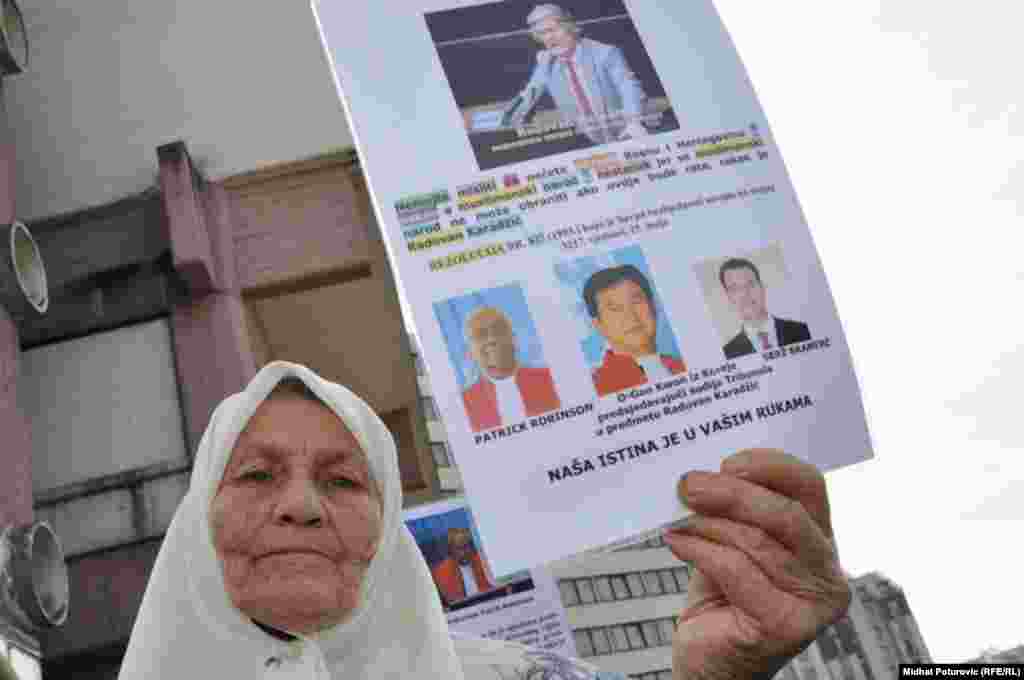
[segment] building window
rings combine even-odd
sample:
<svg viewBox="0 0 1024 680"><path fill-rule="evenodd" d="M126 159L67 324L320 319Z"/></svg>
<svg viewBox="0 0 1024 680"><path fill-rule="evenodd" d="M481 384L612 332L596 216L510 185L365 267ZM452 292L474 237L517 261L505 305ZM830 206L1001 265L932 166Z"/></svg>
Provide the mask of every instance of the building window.
<svg viewBox="0 0 1024 680"><path fill-rule="evenodd" d="M687 567L678 567L673 569L677 581L681 592L685 592L687 590L689 577Z"/></svg>
<svg viewBox="0 0 1024 680"><path fill-rule="evenodd" d="M627 637L633 649L642 649L647 647L640 628L640 625L636 624L629 624L625 626Z"/></svg>
<svg viewBox="0 0 1024 680"><path fill-rule="evenodd" d="M670 636L664 640L662 638L660 626L658 621L648 621L642 624L641 628L645 640L648 646L658 646L664 644L671 644L672 637Z"/></svg>
<svg viewBox="0 0 1024 680"><path fill-rule="evenodd" d="M612 653L611 645L605 630L602 628L592 629L591 634L595 655L602 655Z"/></svg>
<svg viewBox="0 0 1024 680"><path fill-rule="evenodd" d="M587 604L594 603L596 600L591 579L587 578L577 580L576 584L579 592L580 600L580 604Z"/></svg>
<svg viewBox="0 0 1024 680"><path fill-rule="evenodd" d="M629 651L630 647L624 627L620 625L610 627L609 630L613 646L616 652L622 652Z"/></svg>
<svg viewBox="0 0 1024 680"><path fill-rule="evenodd" d="M581 656L601 655L671 645L672 639L671 635L673 620L669 619L658 619L613 626L578 630L574 632L578 651Z"/></svg>
<svg viewBox="0 0 1024 680"><path fill-rule="evenodd" d="M559 582L559 587L561 594L562 601L565 606L573 606L578 605L580 601L575 584L572 580L568 579Z"/></svg>
<svg viewBox="0 0 1024 680"><path fill-rule="evenodd" d="M658 572L661 579L662 585L666 593L676 593L680 592L675 576L671 570L666 569Z"/></svg>
<svg viewBox="0 0 1024 680"><path fill-rule="evenodd" d="M630 573L626 575L627 583L631 593L631 597L635 598L645 596L645 591L643 585L642 579L639 573Z"/></svg>
<svg viewBox="0 0 1024 680"><path fill-rule="evenodd" d="M671 619L663 619L658 622L661 629L661 635L662 639L668 642L665 644L671 644L676 628L676 622Z"/></svg>
<svg viewBox="0 0 1024 680"><path fill-rule="evenodd" d="M650 571L642 574L642 578L644 583L645 589L648 594L657 595L663 594L663 590L661 585L661 581L658 573L654 571Z"/></svg>
<svg viewBox="0 0 1024 680"><path fill-rule="evenodd" d="M608 602L686 592L685 568L655 570L570 579L565 579L560 582L563 604L569 606Z"/></svg>
<svg viewBox="0 0 1024 680"><path fill-rule="evenodd" d="M435 421L439 420L439 417L435 401L432 397L423 397L421 400L424 413L426 419Z"/></svg>
<svg viewBox="0 0 1024 680"><path fill-rule="evenodd" d="M626 599L630 598L630 592L624 576L620 575L614 575L609 578L614 592L617 599Z"/></svg>
<svg viewBox="0 0 1024 680"><path fill-rule="evenodd" d="M447 467L451 466L450 458L449 458L446 445L443 443L435 442L430 444L435 464L440 467Z"/></svg>
<svg viewBox="0 0 1024 680"><path fill-rule="evenodd" d="M614 601L616 599L613 593L609 577L605 576L600 576L593 579L596 594L599 601L606 602Z"/></svg>
<svg viewBox="0 0 1024 680"><path fill-rule="evenodd" d="M660 534L656 536L646 540L621 547L614 550L614 552L634 550L658 548L665 547L665 543L663 538Z"/></svg>
<svg viewBox="0 0 1024 680"><path fill-rule="evenodd" d="M576 648L581 658L589 657L594 655L594 651L589 631L584 630L582 631L575 631L574 634Z"/></svg>
<svg viewBox="0 0 1024 680"><path fill-rule="evenodd" d="M783 667L775 676L775 680L799 680L799 677L796 672L791 663Z"/></svg>

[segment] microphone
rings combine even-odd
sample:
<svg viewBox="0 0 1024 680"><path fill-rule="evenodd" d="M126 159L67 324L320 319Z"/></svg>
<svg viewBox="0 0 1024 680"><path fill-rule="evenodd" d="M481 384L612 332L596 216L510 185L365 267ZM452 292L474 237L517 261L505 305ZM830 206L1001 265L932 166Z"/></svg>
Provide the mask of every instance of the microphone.
<svg viewBox="0 0 1024 680"><path fill-rule="evenodd" d="M520 94L513 99L507 107L502 117L501 123L503 127L508 127L512 125L512 119L517 109L522 105L524 98L522 94Z"/></svg>
<svg viewBox="0 0 1024 680"><path fill-rule="evenodd" d="M502 125L506 127L511 126L513 120L516 116L516 112L522 107L523 111L520 117L524 117L528 112L537 98L536 90L535 86L531 86L515 97L506 108L502 118Z"/></svg>
<svg viewBox="0 0 1024 680"><path fill-rule="evenodd" d="M506 108L502 118L502 126L507 127L512 126L517 111L523 106L523 110L519 117L524 119L536 103L540 96L538 89L535 85L531 85L512 100ZM549 70L558 57L552 50L544 49L537 53L538 68L545 68Z"/></svg>

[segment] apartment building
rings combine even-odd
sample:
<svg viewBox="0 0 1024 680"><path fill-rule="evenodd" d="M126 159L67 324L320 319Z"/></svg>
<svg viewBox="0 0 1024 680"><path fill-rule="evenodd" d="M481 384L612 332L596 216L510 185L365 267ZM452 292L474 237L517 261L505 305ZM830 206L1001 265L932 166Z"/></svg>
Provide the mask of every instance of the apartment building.
<svg viewBox="0 0 1024 680"><path fill-rule="evenodd" d="M993 649L984 650L979 656L977 656L966 663L983 664L1006 663L1024 664L1024 645L1019 645L1012 648L1003 650Z"/></svg>

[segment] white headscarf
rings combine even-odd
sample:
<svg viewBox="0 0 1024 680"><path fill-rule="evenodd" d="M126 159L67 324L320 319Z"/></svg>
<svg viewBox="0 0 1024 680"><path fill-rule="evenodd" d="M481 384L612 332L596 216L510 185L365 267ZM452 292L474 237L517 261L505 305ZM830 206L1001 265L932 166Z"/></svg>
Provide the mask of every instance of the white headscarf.
<svg viewBox="0 0 1024 680"><path fill-rule="evenodd" d="M402 499L395 444L389 431L368 405L343 386L325 380L301 365L277 361L263 367L243 392L228 397L215 410L199 445L188 492L175 513L154 566L119 675L119 680L222 680L290 679L375 680L386 678L422 678L452 680L523 677L523 671L555 665L565 671L552 677L593 678L593 668L509 643L465 637L451 638L434 582L421 553L402 520ZM212 540L209 509L237 439L256 409L283 378L298 377L338 415L357 439L367 456L382 499L383 515L381 542L363 580L361 603L348 620L325 631L290 642L273 637L259 628L230 602Z"/></svg>

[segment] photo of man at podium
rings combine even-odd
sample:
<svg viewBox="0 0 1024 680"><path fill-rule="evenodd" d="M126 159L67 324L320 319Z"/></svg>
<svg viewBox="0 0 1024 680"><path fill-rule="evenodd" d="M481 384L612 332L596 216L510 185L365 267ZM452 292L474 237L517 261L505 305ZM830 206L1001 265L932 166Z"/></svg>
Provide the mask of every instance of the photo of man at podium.
<svg viewBox="0 0 1024 680"><path fill-rule="evenodd" d="M676 130L680 127L667 95L626 6L620 1L560 0L559 4L517 0L427 13L426 20L471 145L481 170Z"/></svg>
<svg viewBox="0 0 1024 680"><path fill-rule="evenodd" d="M642 121L647 97L640 81L627 62L621 49L583 36L582 30L572 15L557 4L541 4L534 8L526 18L532 36L543 48L537 55L537 62L529 81L504 112L503 125L521 126L544 94L550 94L564 123L573 125L594 144L648 136L648 131Z"/></svg>

